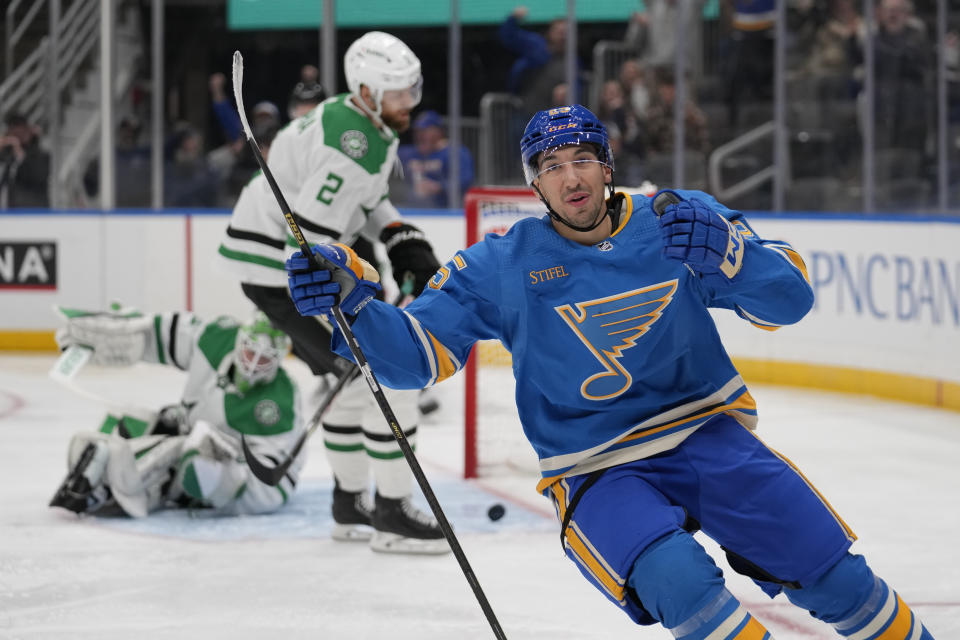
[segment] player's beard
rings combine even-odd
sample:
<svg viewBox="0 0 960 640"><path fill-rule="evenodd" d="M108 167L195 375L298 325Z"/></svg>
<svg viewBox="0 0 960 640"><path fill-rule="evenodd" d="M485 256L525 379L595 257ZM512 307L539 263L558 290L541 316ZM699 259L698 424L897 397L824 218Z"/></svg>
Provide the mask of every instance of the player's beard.
<svg viewBox="0 0 960 640"><path fill-rule="evenodd" d="M402 134L409 129L411 122L409 111L385 111L381 113L381 119L384 124L392 129L398 134Z"/></svg>

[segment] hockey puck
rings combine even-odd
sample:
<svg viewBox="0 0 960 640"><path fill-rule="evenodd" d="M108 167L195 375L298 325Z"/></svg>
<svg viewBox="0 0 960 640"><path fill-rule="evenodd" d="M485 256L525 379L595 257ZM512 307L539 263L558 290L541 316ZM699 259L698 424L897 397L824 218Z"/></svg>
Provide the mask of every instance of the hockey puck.
<svg viewBox="0 0 960 640"><path fill-rule="evenodd" d="M487 515L491 521L497 521L502 518L505 514L505 507L500 503L496 503L488 508Z"/></svg>

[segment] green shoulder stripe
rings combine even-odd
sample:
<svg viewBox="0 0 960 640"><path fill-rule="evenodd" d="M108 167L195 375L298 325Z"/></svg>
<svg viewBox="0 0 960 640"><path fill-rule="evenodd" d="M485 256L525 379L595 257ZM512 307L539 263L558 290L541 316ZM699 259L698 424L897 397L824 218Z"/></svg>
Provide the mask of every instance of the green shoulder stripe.
<svg viewBox="0 0 960 640"><path fill-rule="evenodd" d="M350 94L342 94L335 99L324 103L321 120L325 145L339 151L354 161L370 174L380 173L386 160L388 148L397 135L392 132L389 140L384 140L380 132L368 118L345 104Z"/></svg>
<svg viewBox="0 0 960 640"><path fill-rule="evenodd" d="M226 316L221 316L215 321L207 325L197 342L198 347L213 369L217 370L225 357L233 351L239 326L235 320Z"/></svg>

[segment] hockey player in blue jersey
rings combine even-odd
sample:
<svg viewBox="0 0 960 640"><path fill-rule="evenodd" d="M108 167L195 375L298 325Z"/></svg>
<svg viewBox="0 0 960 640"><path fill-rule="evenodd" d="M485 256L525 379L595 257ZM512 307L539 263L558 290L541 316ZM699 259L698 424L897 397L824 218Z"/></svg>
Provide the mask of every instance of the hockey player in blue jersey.
<svg viewBox="0 0 960 640"><path fill-rule="evenodd" d="M771 597L781 593L845 637L860 640L932 640L932 636L894 590L872 572L863 557L848 551L856 536L798 470L754 435L756 404L723 347L707 308L724 308L767 331L801 320L814 302L803 261L788 243L761 239L742 216L703 192L675 190L660 199L614 192L612 156L605 127L584 107L577 105L538 112L528 124L520 144L525 178L547 206L549 216L521 220L504 236L493 236L455 255L434 277L422 296L402 310L374 300L378 276L344 245L314 246L338 274L315 268L299 253L287 261L291 292L301 314L325 314L338 303L348 316L373 370L384 385L415 389L444 380L462 367L475 341L498 338L512 354L517 406L526 436L540 458L540 489L556 506L565 553L595 587L639 624L661 624L680 640L771 638L770 632L726 589L721 571L692 534L699 529L721 545L733 569L752 578ZM340 355L351 357L340 332L334 333L333 347Z"/></svg>

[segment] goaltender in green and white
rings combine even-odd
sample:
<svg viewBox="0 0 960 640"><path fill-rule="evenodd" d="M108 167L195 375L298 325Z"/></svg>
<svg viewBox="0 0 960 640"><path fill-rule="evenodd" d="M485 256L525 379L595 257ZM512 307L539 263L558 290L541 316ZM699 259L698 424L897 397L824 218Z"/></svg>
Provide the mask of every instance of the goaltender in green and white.
<svg viewBox="0 0 960 640"><path fill-rule="evenodd" d="M68 446L68 475L49 505L81 513L143 517L158 509L184 507L225 515L270 513L285 505L293 494L306 455L302 453L275 488L256 480L243 458L240 435L259 459L285 459L305 429L296 383L280 365L289 350L290 338L273 327L261 313L245 326L225 315L207 323L188 311L146 315L135 312L95 313L61 310L68 320L56 337L62 350L77 346L92 349L91 362L108 367L128 367L140 361L176 367L187 374L180 402L158 410L126 410L107 414L99 429L74 434Z"/></svg>

